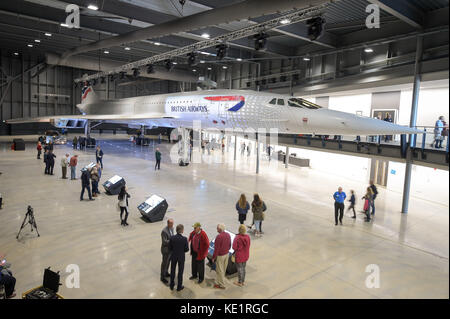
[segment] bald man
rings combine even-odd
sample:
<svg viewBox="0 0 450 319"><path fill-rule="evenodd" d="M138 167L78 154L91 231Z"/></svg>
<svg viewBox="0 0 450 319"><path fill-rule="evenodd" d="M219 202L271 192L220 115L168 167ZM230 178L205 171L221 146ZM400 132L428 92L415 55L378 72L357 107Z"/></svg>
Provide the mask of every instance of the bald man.
<svg viewBox="0 0 450 319"><path fill-rule="evenodd" d="M168 284L168 280L165 278L171 276L168 272L170 261L171 253L169 245L170 238L175 235L174 230L174 220L170 218L167 221L167 226L162 230L161 235L162 242L161 247L162 260L161 265L161 270L160 279L164 284Z"/></svg>
<svg viewBox="0 0 450 319"><path fill-rule="evenodd" d="M333 197L335 201L334 205L335 209L335 225L338 225L338 218L340 223L342 226L342 222L344 210L344 203L346 196L345 192L343 192L342 187L339 187L337 192L333 193Z"/></svg>

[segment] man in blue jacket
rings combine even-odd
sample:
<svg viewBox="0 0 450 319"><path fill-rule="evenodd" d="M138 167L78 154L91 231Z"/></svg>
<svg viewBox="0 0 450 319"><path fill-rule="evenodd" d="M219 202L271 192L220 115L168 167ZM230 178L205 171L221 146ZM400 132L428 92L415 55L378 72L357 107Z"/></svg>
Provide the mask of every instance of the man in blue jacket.
<svg viewBox="0 0 450 319"><path fill-rule="evenodd" d="M184 289L183 282L183 276L185 260L185 255L189 250L188 241L186 237L182 236L184 229L183 225L179 224L176 228L176 235L172 236L169 241L169 248L171 252L171 261L170 284L170 289L173 290L174 288L175 271L177 264L178 266L177 292Z"/></svg>
<svg viewBox="0 0 450 319"><path fill-rule="evenodd" d="M338 225L338 214L339 216L339 221L342 226L342 222L344 210L344 201L346 197L346 193L342 191L342 187L339 187L337 192L334 193L333 197L335 201L334 205L335 209L335 225Z"/></svg>
<svg viewBox="0 0 450 319"><path fill-rule="evenodd" d="M100 163L101 167L102 170L103 168L103 161L102 163L103 155L104 155L102 150L99 145L98 147L97 145L96 152L96 163Z"/></svg>

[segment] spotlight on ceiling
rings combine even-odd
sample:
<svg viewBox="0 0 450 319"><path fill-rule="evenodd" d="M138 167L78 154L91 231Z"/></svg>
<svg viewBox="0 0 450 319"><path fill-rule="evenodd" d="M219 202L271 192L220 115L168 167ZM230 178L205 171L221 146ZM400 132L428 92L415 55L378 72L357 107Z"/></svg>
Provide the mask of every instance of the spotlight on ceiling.
<svg viewBox="0 0 450 319"><path fill-rule="evenodd" d="M36 43L40 43L42 41L40 39L36 39L34 40Z"/></svg>
<svg viewBox="0 0 450 319"><path fill-rule="evenodd" d="M325 20L321 17L316 17L307 20L306 23L308 27L308 38L312 41L316 40L317 39L321 36L323 32L323 28L325 24Z"/></svg>
<svg viewBox="0 0 450 319"><path fill-rule="evenodd" d="M98 7L97 6L93 4L89 4L87 8L91 10L97 11L98 9Z"/></svg>
<svg viewBox="0 0 450 319"><path fill-rule="evenodd" d="M197 64L196 59L196 54L193 52L187 54L188 58L188 65L191 66L195 66Z"/></svg>
<svg viewBox="0 0 450 319"><path fill-rule="evenodd" d="M109 54L110 52L106 50L105 49L104 54Z"/></svg>
<svg viewBox="0 0 450 319"><path fill-rule="evenodd" d="M133 71L133 75L136 79L140 74L140 72L138 68L134 68L132 69Z"/></svg>
<svg viewBox="0 0 450 319"><path fill-rule="evenodd" d="M53 36L52 35L52 34L48 32L47 32L43 34L46 36L49 37Z"/></svg>
<svg viewBox="0 0 450 319"><path fill-rule="evenodd" d="M125 47L124 50L129 51L132 49L129 47Z"/></svg>
<svg viewBox="0 0 450 319"><path fill-rule="evenodd" d="M201 36L202 38L209 39L210 37L211 36L207 33L203 33Z"/></svg>
<svg viewBox="0 0 450 319"><path fill-rule="evenodd" d="M308 57L304 57L303 60L306 61L310 61L310 58Z"/></svg>
<svg viewBox="0 0 450 319"><path fill-rule="evenodd" d="M26 45L31 48L34 46L31 44Z"/></svg>
<svg viewBox="0 0 450 319"><path fill-rule="evenodd" d="M162 44L159 42L154 42L155 45L160 46Z"/></svg>
<svg viewBox="0 0 450 319"><path fill-rule="evenodd" d="M68 28L69 27L68 24L64 23L61 23L60 26Z"/></svg>
<svg viewBox="0 0 450 319"><path fill-rule="evenodd" d="M227 52L227 46L224 44L220 44L216 46L217 53L217 57L220 61L221 60L226 56Z"/></svg>
<svg viewBox="0 0 450 319"><path fill-rule="evenodd" d="M229 67L226 66L222 66L223 69L227 69Z"/></svg>
<svg viewBox="0 0 450 319"><path fill-rule="evenodd" d="M150 65L147 65L147 74L150 74L155 72L154 70L154 66L152 64L148 64Z"/></svg>
<svg viewBox="0 0 450 319"><path fill-rule="evenodd" d="M372 53L373 51L373 49L371 48L366 48L365 47L364 52L368 53Z"/></svg>
<svg viewBox="0 0 450 319"><path fill-rule="evenodd" d="M283 19L279 22L284 25L287 24L288 24L292 21L288 19Z"/></svg>
<svg viewBox="0 0 450 319"><path fill-rule="evenodd" d="M212 68L210 67L208 67L207 70L212 70Z"/></svg>
<svg viewBox="0 0 450 319"><path fill-rule="evenodd" d="M259 51L260 50L264 50L266 47L267 39L268 35L264 32L262 32L254 36L254 46L255 50Z"/></svg>
<svg viewBox="0 0 450 319"><path fill-rule="evenodd" d="M237 58L236 61L241 62L243 60L241 58Z"/></svg>
<svg viewBox="0 0 450 319"><path fill-rule="evenodd" d="M167 70L170 71L174 68L174 63L169 59L168 59L164 61L164 65Z"/></svg>
<svg viewBox="0 0 450 319"><path fill-rule="evenodd" d="M19 53L18 52L14 52L15 57L16 56L19 56Z"/></svg>

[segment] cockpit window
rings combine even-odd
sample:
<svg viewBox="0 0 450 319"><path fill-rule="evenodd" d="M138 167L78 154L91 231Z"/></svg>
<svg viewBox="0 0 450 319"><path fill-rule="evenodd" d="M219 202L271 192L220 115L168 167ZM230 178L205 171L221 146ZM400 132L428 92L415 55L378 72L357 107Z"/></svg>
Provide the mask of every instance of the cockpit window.
<svg viewBox="0 0 450 319"><path fill-rule="evenodd" d="M274 98L268 103L271 104L275 105L276 104L276 100L278 99Z"/></svg>
<svg viewBox="0 0 450 319"><path fill-rule="evenodd" d="M322 108L318 105L301 98L292 98L288 100L288 105L292 107L306 108L311 109L317 109Z"/></svg>
<svg viewBox="0 0 450 319"><path fill-rule="evenodd" d="M277 102L278 105L285 105L284 99L278 99Z"/></svg>

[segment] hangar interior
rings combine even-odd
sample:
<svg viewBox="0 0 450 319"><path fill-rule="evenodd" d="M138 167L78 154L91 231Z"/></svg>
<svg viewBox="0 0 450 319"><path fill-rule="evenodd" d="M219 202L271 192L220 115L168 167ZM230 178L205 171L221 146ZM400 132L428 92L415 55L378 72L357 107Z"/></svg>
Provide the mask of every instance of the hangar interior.
<svg viewBox="0 0 450 319"><path fill-rule="evenodd" d="M448 135L438 150L434 145L435 124L440 115L449 120L449 0L301 0L281 1L219 0L21 0L0 2L0 193L4 201L0 216L0 255L5 254L16 278L16 296L41 283L43 270L48 267L61 271L62 284L69 275L68 265L80 266L80 288L59 287L65 298L449 298L449 210ZM425 130L414 138L395 135L390 142L375 136L346 136L334 137L279 136L273 147L273 156L263 156L267 144L257 144L252 138L205 131L205 139L225 140L225 150L201 154L202 162L183 167L170 162L169 132L155 127L144 128L144 134L152 140L148 146L132 144L129 140L139 127L95 122L90 132L105 153L103 176L122 175L130 191L130 228L119 226L116 197L102 193L94 202L79 202L80 182L60 179L59 161L65 153L78 154L80 168L95 160L95 149L72 150L72 137L85 134L85 128L68 129L66 145L55 145L55 177L43 175L43 163L35 158L36 137L52 127L49 123L7 124L10 119L77 114L86 75L95 93L104 100L211 89L251 90L304 98L325 108L373 118L390 113L394 123ZM186 236L194 222L200 221L211 240L216 234L216 224L223 222L232 233L239 227L234 207L242 192L250 199L257 191L268 205L262 238L252 237L246 287L235 287L231 277L225 290L213 290L215 272L207 270L205 282L199 285L189 281L190 257L185 264L185 290L174 293L159 281L161 232L167 217L185 225ZM379 190L376 215L368 224L359 213L355 220L346 211L343 227L334 227L333 194L339 186L356 191L358 212L369 180L374 180ZM165 197L170 207L163 222L145 223L136 208L150 193ZM15 237L28 205L33 205L40 236L27 232L18 241ZM310 25L305 18L293 23L290 14L307 10L324 19L319 36L311 41ZM379 266L382 284L377 288L366 286L367 266L374 264ZM68 4L80 7L80 27L70 28L66 22ZM10 150L13 137L23 138L27 144L24 152ZM379 27L367 27L372 7L379 8ZM222 36L225 46L194 47L200 43ZM163 155L161 171L154 172L155 148L159 147ZM262 30L261 25L278 18L279 24ZM240 153L241 143L252 146L250 152ZM157 144L158 133L163 134L163 143ZM144 63L153 57L156 62Z"/></svg>

